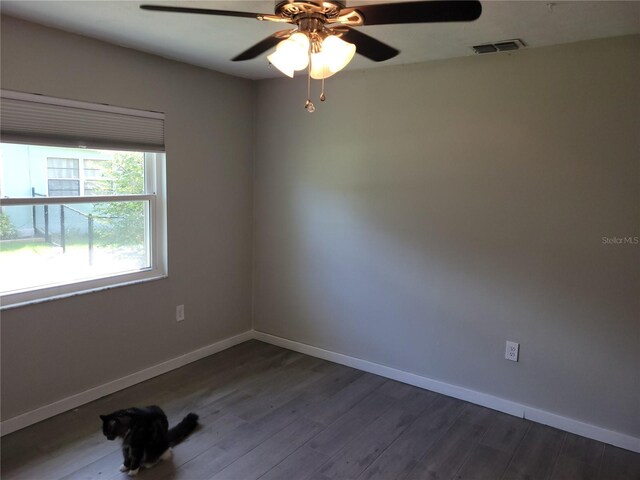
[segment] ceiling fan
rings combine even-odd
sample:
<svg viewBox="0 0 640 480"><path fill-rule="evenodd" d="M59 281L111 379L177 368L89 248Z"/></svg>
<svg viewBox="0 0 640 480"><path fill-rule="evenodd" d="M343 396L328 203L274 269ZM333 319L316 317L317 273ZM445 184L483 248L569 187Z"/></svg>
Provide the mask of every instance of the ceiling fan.
<svg viewBox="0 0 640 480"><path fill-rule="evenodd" d="M399 54L398 50L354 28L362 26L417 23L466 22L478 19L482 10L480 2L476 0L436 0L364 5L347 7L345 0L275 0L275 14L157 5L140 5L141 9L153 11L251 18L263 21L292 24L294 28L279 31L267 37L233 58L232 61L250 60L277 46L276 51L267 57L271 64L290 77L297 71L308 69L308 94L310 90L310 78L321 79L324 87L324 79L336 73L348 64L356 52L375 62L385 61ZM304 107L311 112L316 110L309 97ZM325 101L324 89L319 99Z"/></svg>

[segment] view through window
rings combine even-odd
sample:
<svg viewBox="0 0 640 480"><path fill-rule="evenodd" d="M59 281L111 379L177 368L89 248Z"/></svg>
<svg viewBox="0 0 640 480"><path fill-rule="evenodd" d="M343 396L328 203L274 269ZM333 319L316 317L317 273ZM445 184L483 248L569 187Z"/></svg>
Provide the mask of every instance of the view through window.
<svg viewBox="0 0 640 480"><path fill-rule="evenodd" d="M152 270L157 253L154 243L154 214L159 206L156 188L157 166L163 159L163 154L157 153L1 143L0 148L0 280L0 292L2 296L79 282Z"/></svg>

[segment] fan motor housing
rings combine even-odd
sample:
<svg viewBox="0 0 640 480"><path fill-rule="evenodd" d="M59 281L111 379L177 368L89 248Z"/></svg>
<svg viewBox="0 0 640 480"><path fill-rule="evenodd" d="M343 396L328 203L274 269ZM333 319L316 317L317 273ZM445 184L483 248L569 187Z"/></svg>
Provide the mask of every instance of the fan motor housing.
<svg viewBox="0 0 640 480"><path fill-rule="evenodd" d="M341 10L346 7L346 2L337 0L327 1L320 1L308 0L304 1L288 0L276 0L275 11L275 15L281 15L286 18L293 18L302 15L320 14L328 18L334 18L339 16Z"/></svg>

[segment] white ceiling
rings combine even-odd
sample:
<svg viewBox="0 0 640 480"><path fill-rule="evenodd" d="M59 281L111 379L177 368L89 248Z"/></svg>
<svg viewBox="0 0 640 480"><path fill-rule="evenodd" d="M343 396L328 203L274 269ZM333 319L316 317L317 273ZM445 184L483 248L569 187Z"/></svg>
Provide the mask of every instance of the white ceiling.
<svg viewBox="0 0 640 480"><path fill-rule="evenodd" d="M131 1L71 1L49 0L44 1L2 0L1 13L38 23L234 75L254 79L274 77L282 75L267 64L266 55L246 62L231 62L230 58L286 25L243 18L143 11L138 8L141 3L273 13L274 0L198 1L163 0ZM640 33L640 1L513 1L483 1L483 13L477 21L469 23L396 25L361 27L362 31L400 50L400 55L386 62L376 63L357 55L347 69L365 69L380 66L415 63L437 59L473 55L471 45L521 38L530 48L597 38ZM394 3L399 0L375 1L354 0L346 2L348 6L370 3Z"/></svg>

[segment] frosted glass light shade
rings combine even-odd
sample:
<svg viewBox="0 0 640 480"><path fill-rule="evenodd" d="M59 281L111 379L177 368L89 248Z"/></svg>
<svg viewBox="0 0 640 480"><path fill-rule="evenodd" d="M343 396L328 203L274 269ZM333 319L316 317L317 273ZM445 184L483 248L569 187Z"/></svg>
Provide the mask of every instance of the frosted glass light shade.
<svg viewBox="0 0 640 480"><path fill-rule="evenodd" d="M322 44L322 51L312 54L311 59L311 77L315 79L321 79L330 77L345 67L350 62L354 55L356 50L356 46L342 40L336 36L331 35L324 40Z"/></svg>
<svg viewBox="0 0 640 480"><path fill-rule="evenodd" d="M273 65L284 74L292 78L294 75L294 70L289 61L286 55L276 49L276 51L270 55L267 56L269 62Z"/></svg>
<svg viewBox="0 0 640 480"><path fill-rule="evenodd" d="M322 51L324 55L325 62L331 72L335 73L343 69L351 60L356 52L356 48L353 44L346 42L334 35L331 35L323 40L322 47Z"/></svg>
<svg viewBox="0 0 640 480"><path fill-rule="evenodd" d="M309 39L305 34L297 32L293 34L287 39L278 44L275 52L267 57L270 63L272 64L288 77L293 77L294 71L305 69L308 65L309 60L308 56L309 46Z"/></svg>
<svg viewBox="0 0 640 480"><path fill-rule="evenodd" d="M310 74L313 79L323 79L332 76L335 72L331 71L326 61L326 55L322 52L315 53L311 55L311 70Z"/></svg>

